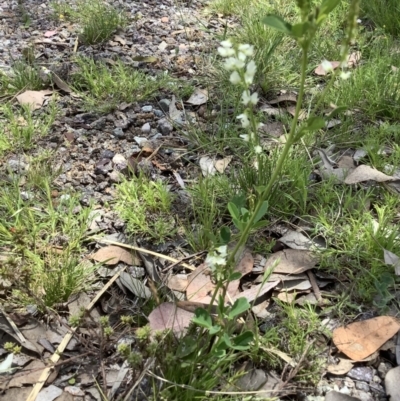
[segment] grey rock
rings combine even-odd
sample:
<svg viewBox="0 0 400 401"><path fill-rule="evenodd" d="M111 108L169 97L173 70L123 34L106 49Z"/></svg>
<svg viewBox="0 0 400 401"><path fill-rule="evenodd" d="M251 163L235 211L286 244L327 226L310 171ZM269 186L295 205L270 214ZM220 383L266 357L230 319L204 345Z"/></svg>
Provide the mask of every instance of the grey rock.
<svg viewBox="0 0 400 401"><path fill-rule="evenodd" d="M389 363L383 362L381 362L378 367L377 370L377 372L380 378L384 379L387 373L391 368L392 367Z"/></svg>
<svg viewBox="0 0 400 401"><path fill-rule="evenodd" d="M111 164L109 159L102 159L96 163L94 170L94 174L99 175L101 174L106 175L112 168L111 169Z"/></svg>
<svg viewBox="0 0 400 401"><path fill-rule="evenodd" d="M144 134L149 134L151 131L151 127L149 123L145 123L141 128L141 132Z"/></svg>
<svg viewBox="0 0 400 401"><path fill-rule="evenodd" d="M366 392L369 392L370 390L370 388L368 384L364 382L360 381L357 381L355 384L356 389Z"/></svg>
<svg viewBox="0 0 400 401"><path fill-rule="evenodd" d="M125 157L121 154L117 154L113 157L112 161L114 166L114 168L117 172L121 172L125 173L126 172L128 167L128 163Z"/></svg>
<svg viewBox="0 0 400 401"><path fill-rule="evenodd" d="M126 136L123 130L121 129L123 128L116 128L113 130L113 134L116 138L121 139L125 139Z"/></svg>
<svg viewBox="0 0 400 401"><path fill-rule="evenodd" d="M17 157L11 157L7 162L7 164L10 170L17 173L21 173L28 170L28 164L24 162L21 157L15 158Z"/></svg>
<svg viewBox="0 0 400 401"><path fill-rule="evenodd" d="M120 172L114 170L110 173L109 174L109 179L111 183L120 183L122 180L122 176Z"/></svg>
<svg viewBox="0 0 400 401"><path fill-rule="evenodd" d="M34 194L32 192L22 191L21 190L20 195L22 199L22 200L26 201L30 200L34 198Z"/></svg>
<svg viewBox="0 0 400 401"><path fill-rule="evenodd" d="M386 375L385 380L386 393L390 398L391 401L396 401L400 400L400 366L397 366L397 367L390 369Z"/></svg>
<svg viewBox="0 0 400 401"><path fill-rule="evenodd" d="M364 381L368 383L372 381L374 376L372 368L368 367L355 367L350 370L347 374L347 376L355 380Z"/></svg>
<svg viewBox="0 0 400 401"><path fill-rule="evenodd" d="M143 106L141 110L143 111L141 112L151 112L153 110L153 106L149 105L145 105L147 106Z"/></svg>
<svg viewBox="0 0 400 401"><path fill-rule="evenodd" d="M161 117L165 115L165 113L163 111L159 110L154 110L154 115L157 117Z"/></svg>
<svg viewBox="0 0 400 401"><path fill-rule="evenodd" d="M112 159L114 157L115 153L115 152L112 151L107 149L102 152L100 157L103 158L108 159Z"/></svg>
<svg viewBox="0 0 400 401"><path fill-rule="evenodd" d="M148 143L148 139L143 137L139 137L135 136L134 139L137 144L141 147L143 147L144 146L147 141Z"/></svg>
<svg viewBox="0 0 400 401"><path fill-rule="evenodd" d="M168 135L173 130L173 126L168 120L164 118L165 119L160 119L158 122L158 127L162 134L164 135Z"/></svg>
<svg viewBox="0 0 400 401"><path fill-rule="evenodd" d="M343 394L339 392L335 391L330 391L327 395L326 393L325 401L360 401L360 399L358 398L353 397L346 394Z"/></svg>
<svg viewBox="0 0 400 401"><path fill-rule="evenodd" d="M267 382L267 378L266 374L263 370L259 369L252 369L242 376L237 380L236 384L241 390L246 391L253 391L257 390Z"/></svg>
<svg viewBox="0 0 400 401"><path fill-rule="evenodd" d="M354 390L353 392L353 396L362 401L374 401L374 398L370 393L359 390Z"/></svg>
<svg viewBox="0 0 400 401"><path fill-rule="evenodd" d="M169 107L171 102L169 99L162 99L159 101L159 105L162 111L166 113L170 112L169 111Z"/></svg>

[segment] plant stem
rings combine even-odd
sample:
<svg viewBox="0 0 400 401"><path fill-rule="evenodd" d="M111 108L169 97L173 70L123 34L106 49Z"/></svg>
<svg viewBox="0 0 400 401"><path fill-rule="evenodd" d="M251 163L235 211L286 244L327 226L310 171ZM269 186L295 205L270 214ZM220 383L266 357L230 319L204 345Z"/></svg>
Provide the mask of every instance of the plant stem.
<svg viewBox="0 0 400 401"><path fill-rule="evenodd" d="M232 266L236 254L241 247L246 243L253 225L254 220L263 203L268 197L274 185L280 174L289 151L294 142L300 112L303 101L306 75L308 60L308 48L304 46L302 50L301 73L300 88L294 116L291 126L287 141L279 158L269 181L267 186L261 196L252 214L250 219L247 223L233 251L230 255L227 262L227 266Z"/></svg>

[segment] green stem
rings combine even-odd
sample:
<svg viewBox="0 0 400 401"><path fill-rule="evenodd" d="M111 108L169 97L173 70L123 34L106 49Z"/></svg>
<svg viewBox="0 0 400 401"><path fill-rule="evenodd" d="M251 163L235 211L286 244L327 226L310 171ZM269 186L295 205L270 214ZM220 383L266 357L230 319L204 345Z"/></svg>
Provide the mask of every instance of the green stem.
<svg viewBox="0 0 400 401"><path fill-rule="evenodd" d="M227 266L232 266L236 254L241 247L246 243L253 225L254 220L263 203L268 197L274 185L280 174L289 151L294 142L297 128L297 125L303 101L307 68L308 60L308 48L304 47L302 50L301 73L300 88L294 116L291 126L287 141L279 158L267 186L261 196L251 216L236 245L227 262Z"/></svg>

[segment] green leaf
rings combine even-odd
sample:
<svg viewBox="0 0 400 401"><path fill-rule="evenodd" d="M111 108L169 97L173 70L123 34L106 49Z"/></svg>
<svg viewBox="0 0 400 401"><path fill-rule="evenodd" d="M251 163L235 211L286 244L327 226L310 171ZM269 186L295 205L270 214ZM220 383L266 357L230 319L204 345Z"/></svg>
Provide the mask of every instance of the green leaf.
<svg viewBox="0 0 400 401"><path fill-rule="evenodd" d="M176 350L176 354L175 355L180 358L186 357L187 356L194 352L197 347L198 347L198 343L194 338L193 336L187 336L185 337L179 341L179 344Z"/></svg>
<svg viewBox="0 0 400 401"><path fill-rule="evenodd" d="M232 220L235 226L241 231L243 230L244 226L244 225L240 220L233 218L232 219Z"/></svg>
<svg viewBox="0 0 400 401"><path fill-rule="evenodd" d="M254 229L258 229L264 227L268 225L269 221L265 220L262 220L254 224L252 228Z"/></svg>
<svg viewBox="0 0 400 401"><path fill-rule="evenodd" d="M307 120L306 124L307 124L305 128L309 131L315 131L325 127L325 120L321 117L311 117Z"/></svg>
<svg viewBox="0 0 400 401"><path fill-rule="evenodd" d="M292 26L282 18L280 16L274 15L267 15L262 21L264 24L279 31L287 34L291 34Z"/></svg>
<svg viewBox="0 0 400 401"><path fill-rule="evenodd" d="M228 209L233 220L234 219L240 219L240 213L238 208L233 202L229 202L228 205Z"/></svg>
<svg viewBox="0 0 400 401"><path fill-rule="evenodd" d="M262 195L263 191L264 192L267 187L264 185L262 186L256 186L255 188L256 192L260 195Z"/></svg>
<svg viewBox="0 0 400 401"><path fill-rule="evenodd" d="M291 32L291 36L295 37L296 38L302 38L307 29L308 27L309 29L309 23L307 22L303 23L299 23L292 26Z"/></svg>
<svg viewBox="0 0 400 401"><path fill-rule="evenodd" d="M223 226L220 230L220 237L223 244L228 244L230 240L231 236L231 233L229 227Z"/></svg>
<svg viewBox="0 0 400 401"><path fill-rule="evenodd" d="M212 326L211 330L210 328L209 330L209 334L212 335L213 335L219 332L221 328L221 326L218 325Z"/></svg>
<svg viewBox="0 0 400 401"><path fill-rule="evenodd" d="M335 117L342 112L346 111L347 109L347 107L345 106L338 106L333 110L326 116L326 120L327 120L331 119Z"/></svg>
<svg viewBox="0 0 400 401"><path fill-rule="evenodd" d="M245 350L249 348L250 347L250 343L253 341L254 337L253 333L250 331L246 331L234 338L231 343L230 347L236 350Z"/></svg>
<svg viewBox="0 0 400 401"><path fill-rule="evenodd" d="M233 196L231 202L235 204L239 210L242 206L243 208L246 204L246 195L243 193L241 193L241 194Z"/></svg>
<svg viewBox="0 0 400 401"><path fill-rule="evenodd" d="M239 298L239 300L238 298L232 306L228 314L228 319L232 319L246 311L250 308L250 305L247 299L243 297Z"/></svg>
<svg viewBox="0 0 400 401"><path fill-rule="evenodd" d="M320 10L320 17L324 18L335 8L340 4L341 0L325 0L321 3Z"/></svg>
<svg viewBox="0 0 400 401"><path fill-rule="evenodd" d="M194 323L200 326L205 328L210 329L213 327L211 317L208 311L202 308L197 308L195 311L195 315L192 320Z"/></svg>
<svg viewBox="0 0 400 401"><path fill-rule="evenodd" d="M254 219L254 223L258 222L265 214L267 212L269 204L268 205L268 201L264 201L261 206L261 207L257 213Z"/></svg>
<svg viewBox="0 0 400 401"><path fill-rule="evenodd" d="M229 277L228 281L230 282L240 279L242 276L240 272L236 272L232 273Z"/></svg>

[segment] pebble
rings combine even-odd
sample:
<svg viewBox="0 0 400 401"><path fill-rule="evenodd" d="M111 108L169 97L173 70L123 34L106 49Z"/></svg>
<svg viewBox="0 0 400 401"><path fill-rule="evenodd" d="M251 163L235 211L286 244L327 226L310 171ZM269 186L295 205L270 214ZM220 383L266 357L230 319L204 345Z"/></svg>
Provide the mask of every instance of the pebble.
<svg viewBox="0 0 400 401"><path fill-rule="evenodd" d="M151 127L149 123L145 123L141 128L141 132L144 134L149 134L151 131Z"/></svg>
<svg viewBox="0 0 400 401"><path fill-rule="evenodd" d="M370 393L359 390L354 390L353 395L355 397L361 401L374 401L374 398Z"/></svg>
<svg viewBox="0 0 400 401"><path fill-rule="evenodd" d="M27 201L34 198L34 194L32 192L22 191L21 190L20 195L22 199L22 200Z"/></svg>
<svg viewBox="0 0 400 401"><path fill-rule="evenodd" d="M364 382L360 381L356 382L355 385L356 389L366 392L369 392L370 390L370 388L368 384Z"/></svg>
<svg viewBox="0 0 400 401"><path fill-rule="evenodd" d="M109 159L102 159L96 163L94 171L94 174L98 175L101 174L106 175L112 168L111 169L111 164Z"/></svg>
<svg viewBox="0 0 400 401"><path fill-rule="evenodd" d="M149 105L145 105L147 106L144 106L141 108L142 112L149 113L147 112L152 112L153 108L153 106Z"/></svg>
<svg viewBox="0 0 400 401"><path fill-rule="evenodd" d="M156 117L160 117L164 116L164 112L160 110L154 110L154 114Z"/></svg>
<svg viewBox="0 0 400 401"><path fill-rule="evenodd" d="M158 127L159 129L163 135L167 135L171 133L173 129L173 126L167 119L163 118L165 119L160 119L158 122Z"/></svg>
<svg viewBox="0 0 400 401"><path fill-rule="evenodd" d="M397 367L390 369L386 375L385 380L386 394L391 397L389 398L392 400L400 400L400 366L397 366Z"/></svg>
<svg viewBox="0 0 400 401"><path fill-rule="evenodd" d="M360 401L359 399L337 391L330 391L327 395L326 393L325 401Z"/></svg>
<svg viewBox="0 0 400 401"><path fill-rule="evenodd" d="M148 139L143 137L139 137L135 136L134 139L137 144L141 147L143 147L148 141Z"/></svg>
<svg viewBox="0 0 400 401"><path fill-rule="evenodd" d="M171 101L169 99L162 99L159 101L159 105L162 111L165 111L163 112L167 113L169 112L169 108Z"/></svg>
<svg viewBox="0 0 400 401"><path fill-rule="evenodd" d="M115 153L115 152L112 151L107 149L102 152L100 157L103 158L108 159L112 159L114 157Z"/></svg>
<svg viewBox="0 0 400 401"><path fill-rule="evenodd" d="M370 382L372 381L374 376L372 368L368 367L355 367L350 370L347 374L347 376L355 380Z"/></svg>
<svg viewBox="0 0 400 401"><path fill-rule="evenodd" d="M389 363L381 362L378 367L377 370L377 372L380 378L384 379L387 373L391 368L391 366Z"/></svg>
<svg viewBox="0 0 400 401"><path fill-rule="evenodd" d="M113 131L114 136L119 139L125 139L126 137L126 135L122 129L123 128L115 128Z"/></svg>
<svg viewBox="0 0 400 401"><path fill-rule="evenodd" d="M19 173L23 172L24 170L28 170L28 164L27 164L20 158L10 158L7 162L7 164L11 171Z"/></svg>

